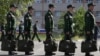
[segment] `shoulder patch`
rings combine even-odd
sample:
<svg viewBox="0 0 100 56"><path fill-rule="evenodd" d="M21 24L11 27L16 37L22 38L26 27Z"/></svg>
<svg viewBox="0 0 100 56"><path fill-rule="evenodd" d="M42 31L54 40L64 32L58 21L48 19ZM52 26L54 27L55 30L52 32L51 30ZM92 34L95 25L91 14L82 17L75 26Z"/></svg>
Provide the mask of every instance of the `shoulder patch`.
<svg viewBox="0 0 100 56"><path fill-rule="evenodd" d="M72 18L74 17L70 16L68 17Z"/></svg>
<svg viewBox="0 0 100 56"><path fill-rule="evenodd" d="M33 17L29 17L30 21L32 18Z"/></svg>
<svg viewBox="0 0 100 56"><path fill-rule="evenodd" d="M50 16L53 18L53 15Z"/></svg>

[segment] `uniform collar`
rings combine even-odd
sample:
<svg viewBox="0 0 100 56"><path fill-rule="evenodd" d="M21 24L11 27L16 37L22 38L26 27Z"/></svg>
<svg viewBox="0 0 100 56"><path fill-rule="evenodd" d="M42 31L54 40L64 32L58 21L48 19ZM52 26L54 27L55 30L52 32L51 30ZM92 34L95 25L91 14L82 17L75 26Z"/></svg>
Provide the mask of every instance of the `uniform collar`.
<svg viewBox="0 0 100 56"><path fill-rule="evenodd" d="M33 16L28 12L26 13L30 16Z"/></svg>
<svg viewBox="0 0 100 56"><path fill-rule="evenodd" d="M89 12L93 13L94 12L88 9Z"/></svg>
<svg viewBox="0 0 100 56"><path fill-rule="evenodd" d="M54 14L49 10L47 11L51 14Z"/></svg>
<svg viewBox="0 0 100 56"><path fill-rule="evenodd" d="M74 15L69 11L66 12L72 16Z"/></svg>
<svg viewBox="0 0 100 56"><path fill-rule="evenodd" d="M15 13L11 11L8 12L11 13L14 15L15 15Z"/></svg>

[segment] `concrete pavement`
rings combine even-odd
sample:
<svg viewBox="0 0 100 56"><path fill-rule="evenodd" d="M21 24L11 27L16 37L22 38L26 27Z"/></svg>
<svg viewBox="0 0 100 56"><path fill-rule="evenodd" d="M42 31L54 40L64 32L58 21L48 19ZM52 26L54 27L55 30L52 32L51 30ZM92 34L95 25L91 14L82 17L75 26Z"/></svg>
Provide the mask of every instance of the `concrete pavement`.
<svg viewBox="0 0 100 56"><path fill-rule="evenodd" d="M34 55L37 55L35 56L40 55L45 55L44 49L44 45L43 42L34 41L35 46L34 47ZM81 52L81 41L75 41L78 48L76 50L75 56L84 56L86 54L82 53ZM0 56L7 55L9 54L5 51L1 51L1 41L0 43ZM63 56L65 54L62 52L57 51L56 53L55 51L56 55L54 56L58 55L56 56ZM100 52L98 51L94 52L90 53L95 55L93 56L100 56ZM20 54L21 56L24 55L24 52L17 52L19 56ZM100 40L98 40L98 50L100 45ZM59 41L56 42L59 43ZM32 54L32 56L33 56L33 55Z"/></svg>

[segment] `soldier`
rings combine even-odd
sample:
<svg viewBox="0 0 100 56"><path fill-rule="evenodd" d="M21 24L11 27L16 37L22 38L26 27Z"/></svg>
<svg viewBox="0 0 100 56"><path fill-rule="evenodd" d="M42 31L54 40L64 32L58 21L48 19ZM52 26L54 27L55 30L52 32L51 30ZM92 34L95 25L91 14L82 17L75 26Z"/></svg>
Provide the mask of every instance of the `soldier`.
<svg viewBox="0 0 100 56"><path fill-rule="evenodd" d="M72 30L73 18L73 8L75 8L71 5L68 5L67 8L68 11L67 12L64 16L64 29L65 39L67 40L71 40Z"/></svg>
<svg viewBox="0 0 100 56"><path fill-rule="evenodd" d="M88 6L88 10L85 14L85 29L86 41L92 41L93 37L94 37L93 34L94 27L96 23L95 22L95 18L93 12L94 6L96 6L92 3L89 3ZM87 54L86 52L86 56L93 56L91 55L90 55L89 51Z"/></svg>
<svg viewBox="0 0 100 56"><path fill-rule="evenodd" d="M6 25L7 29L6 27L7 34L7 38L10 42L11 41L15 39L15 33L16 23L15 19L16 20L15 14L16 8L17 8L15 4L11 4L10 6L10 10L7 15L7 20L6 18L7 22L7 27ZM13 55L17 53L12 52L12 50L9 50L9 55Z"/></svg>
<svg viewBox="0 0 100 56"><path fill-rule="evenodd" d="M73 18L73 10L75 7L71 5L68 5L67 8L68 11L67 12L64 16L64 36L65 34L64 38L65 40L69 40L72 41L71 38L72 34L72 30ZM69 55L70 54L65 52L65 55Z"/></svg>
<svg viewBox="0 0 100 56"><path fill-rule="evenodd" d="M23 28L23 23L24 22L20 21L19 28L19 35L17 37L18 41L19 39L19 38L22 34L22 36L24 40Z"/></svg>
<svg viewBox="0 0 100 56"><path fill-rule="evenodd" d="M49 9L45 16L45 24L46 36L46 40L49 39L51 39L50 35L51 35L53 27L53 17L54 5L53 4L49 4Z"/></svg>
<svg viewBox="0 0 100 56"><path fill-rule="evenodd" d="M51 37L50 37L52 33L53 25L53 18L54 6L53 4L49 4L48 8L49 6L49 9L46 14L45 17L45 24L46 36L46 40L51 40ZM49 55L54 55L56 53L48 52L46 50L46 54L48 55L51 54Z"/></svg>
<svg viewBox="0 0 100 56"><path fill-rule="evenodd" d="M26 41L28 38L31 39L31 35L30 31L31 31L32 19L33 8L30 6L28 8L28 12L27 13L24 17L24 27L25 37Z"/></svg>
<svg viewBox="0 0 100 56"><path fill-rule="evenodd" d="M33 41L35 37L35 35L40 43L41 41L38 35L37 30L37 25L38 21L36 21L33 27L34 33L33 37L32 38Z"/></svg>
<svg viewBox="0 0 100 56"><path fill-rule="evenodd" d="M30 39L31 41L31 32L32 20L33 9L34 10L31 5L30 7L29 5L28 10L28 11L24 17L24 27L25 39L26 40ZM28 52L30 51L25 51L26 56L27 55L31 55L33 53Z"/></svg>

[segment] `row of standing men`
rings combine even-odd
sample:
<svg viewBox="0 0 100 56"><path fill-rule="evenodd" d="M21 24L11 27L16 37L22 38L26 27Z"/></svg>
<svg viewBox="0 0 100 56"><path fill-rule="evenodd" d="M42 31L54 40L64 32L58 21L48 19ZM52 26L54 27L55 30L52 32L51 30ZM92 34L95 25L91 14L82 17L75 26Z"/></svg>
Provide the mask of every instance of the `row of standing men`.
<svg viewBox="0 0 100 56"><path fill-rule="evenodd" d="M52 39L51 35L52 37L53 22L53 16L54 8L55 8L53 4L49 4L48 8L50 9L48 11L45 15L45 20L44 18L45 22L46 38L45 42L44 40L45 47L45 51L46 55L54 55L54 53L52 52L56 51L56 47L55 41L53 40ZM85 31L86 39L87 43L89 41L96 40L93 35L94 35L93 30L94 30L96 25L94 21L95 21L95 18L93 14L93 10L95 5L93 3L89 3L88 5L88 9L86 13L85 14L85 22L84 20L85 24ZM32 16L34 8L31 7L33 6L29 6L28 9L28 11L24 17L24 35L23 34L20 29L22 28L20 26L19 29L19 35L22 34L22 35L26 37L24 38L25 37L22 38L26 40L26 41L34 39L34 36L37 35L38 40L41 41L38 36L37 33L37 29L36 25L38 21L36 21L36 24L34 26L34 33L35 31L33 38L31 38L31 32L30 34L32 22ZM15 35L16 21L15 22L16 18L15 15L15 11L17 7L13 4L14 5L10 5L10 11L8 12L6 22L7 20L6 29L6 33L7 41L8 39L11 43L12 40L15 40ZM71 38L73 33L72 29L73 19L73 10L75 7L71 5L68 5L67 8L67 12L64 16L64 39L62 40L70 40L68 41L72 42ZM8 50L10 55L14 55L15 53L14 54L13 50ZM32 53L29 52L31 51L25 51L26 56L27 55L31 55ZM66 55L70 55L70 53L65 51L64 50L65 54ZM86 56L90 56L90 53L88 52L86 52ZM49 49L48 45L50 44L51 46L55 46L55 47L50 47ZM53 45L49 42L53 42L54 43ZM3 32L4 32L2 29L2 34L3 36ZM19 36L18 36L17 41L19 38ZM76 46L75 44L75 48L77 48ZM55 50L50 49L52 48ZM96 38L96 33L95 36ZM3 44L3 41L2 42Z"/></svg>
<svg viewBox="0 0 100 56"><path fill-rule="evenodd" d="M95 17L93 13L94 7L97 6L92 3L90 3L86 6L88 6L88 9L85 14L84 17L85 27L84 25L85 35L85 40L86 41L82 42L81 51L86 53L85 56L92 56L90 53L90 52L98 50L97 49L96 45L97 46L96 44L98 43L96 43L97 39L97 30L98 32L97 26L95 21ZM75 49L76 48L77 48L75 44L72 40L71 38L73 33L73 29L72 31L73 27L72 28L73 20L73 15L74 9L75 7L71 5L68 5L67 7L67 11L64 16L63 19L64 17L64 39L61 40L59 44L59 51L64 52L65 52L65 55L70 55L70 53L74 53ZM53 4L50 4L49 7L49 9L45 16L45 23L46 37L47 37L46 40L51 39L53 38L49 37L52 35L53 23L53 16L54 8L55 8ZM47 54L50 53L50 54L54 54L55 53L49 52L45 50ZM93 46L90 48L85 48L89 46L88 45L89 45ZM67 40L71 41L69 42L65 41ZM85 44L90 43L87 45ZM91 48L93 47L93 49Z"/></svg>
<svg viewBox="0 0 100 56"><path fill-rule="evenodd" d="M29 6L28 8L28 12L25 14L24 19L24 30L23 29L23 22L21 21L20 20L19 30L19 34L16 39L16 19L17 21L15 14L15 10L16 12L17 6L15 4L11 4L10 6L10 10L7 14L6 19L7 22L6 25L2 25L1 28L1 33L2 31L1 38L2 42L1 47L2 50L7 51L8 51L8 54L11 55L18 54L12 51L15 51L15 47L13 46L17 46L13 44L16 44L17 41L14 40L20 40L19 36L20 37L22 34L22 41L23 39L22 43L23 41L22 45L27 42L31 42L26 44L31 44L32 47L30 48L33 48L33 41L32 41L36 35L37 37L37 38L39 41L40 43L41 41L38 35L37 34L37 29L36 24L37 26L38 21L36 21L33 27L34 31L34 34L32 38L31 37L31 33L32 19L33 10L35 10L31 7L33 6ZM29 52L31 51L30 50L26 51L28 50L25 50L25 54L28 55L34 54ZM5 43L9 43L6 45L10 45L10 47L5 45L7 44ZM19 43L21 42L19 41L18 41ZM24 32L23 34L23 30ZM8 47L10 48L7 48Z"/></svg>

